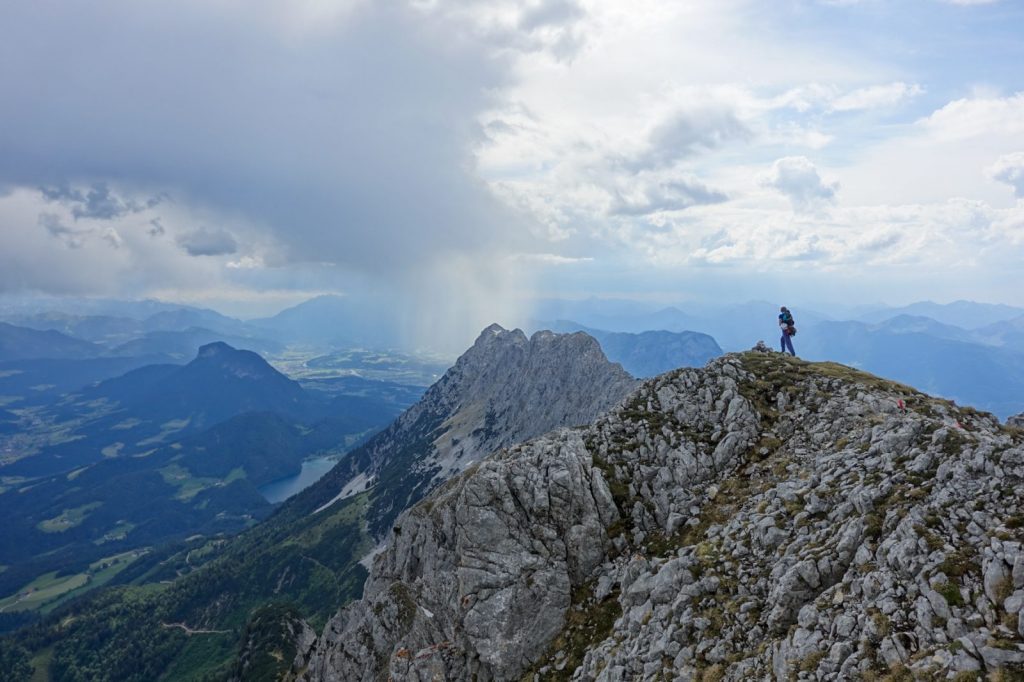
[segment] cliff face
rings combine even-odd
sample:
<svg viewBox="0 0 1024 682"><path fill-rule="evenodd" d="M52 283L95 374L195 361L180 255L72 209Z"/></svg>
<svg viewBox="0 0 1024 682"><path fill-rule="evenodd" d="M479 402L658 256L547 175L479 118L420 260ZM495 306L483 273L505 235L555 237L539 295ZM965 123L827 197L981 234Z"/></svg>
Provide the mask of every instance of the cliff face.
<svg viewBox="0 0 1024 682"><path fill-rule="evenodd" d="M528 338L519 330L509 331L494 325L484 330L475 343L437 383L393 425L348 456L304 497L312 512L324 509L336 502L371 488L371 508L367 515L368 531L377 539L383 538L399 513L445 481L497 449L535 437L559 427L587 424L615 405L633 390L638 383L618 365L609 362L594 339L582 333L566 334L539 332Z"/></svg>
<svg viewBox="0 0 1024 682"><path fill-rule="evenodd" d="M623 405L585 428L558 431L491 456L445 484L399 519L365 586L364 598L339 612L316 641L298 653L294 674L308 680L516 680L525 678L594 680L659 679L851 679L896 672L944 677L960 671L1016 671L1024 666L1024 438L995 419L834 364L810 364L776 354L750 353L719 358L703 369L675 371L645 383Z"/></svg>

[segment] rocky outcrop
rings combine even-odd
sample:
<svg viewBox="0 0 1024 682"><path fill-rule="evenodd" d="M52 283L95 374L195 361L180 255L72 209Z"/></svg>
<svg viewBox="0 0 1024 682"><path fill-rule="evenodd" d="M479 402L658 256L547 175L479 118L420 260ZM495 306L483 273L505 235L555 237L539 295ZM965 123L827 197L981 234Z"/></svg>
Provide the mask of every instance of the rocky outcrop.
<svg viewBox="0 0 1024 682"><path fill-rule="evenodd" d="M1007 425L1015 428L1024 429L1024 413L1012 416L1007 419Z"/></svg>
<svg viewBox="0 0 1024 682"><path fill-rule="evenodd" d="M312 646L297 657L294 674L307 680L729 679L853 679L894 674L893 680L1024 671L1024 437L993 418L838 365L810 364L772 352L720 357L704 369L675 371L643 384L626 402L584 429L562 430L497 453L444 485L399 519L365 586L364 598L339 612Z"/></svg>
<svg viewBox="0 0 1024 682"><path fill-rule="evenodd" d="M445 481L497 449L538 436L559 427L588 424L603 412L613 407L635 388L638 382L616 364L609 362L596 341L584 333L560 334L539 331L529 338L520 330L508 331L495 324L484 330L475 343L417 404L405 412L387 429L348 456L303 497L312 512L321 510L340 500L372 488L371 510L367 513L368 531L377 539L383 538L399 513Z"/></svg>

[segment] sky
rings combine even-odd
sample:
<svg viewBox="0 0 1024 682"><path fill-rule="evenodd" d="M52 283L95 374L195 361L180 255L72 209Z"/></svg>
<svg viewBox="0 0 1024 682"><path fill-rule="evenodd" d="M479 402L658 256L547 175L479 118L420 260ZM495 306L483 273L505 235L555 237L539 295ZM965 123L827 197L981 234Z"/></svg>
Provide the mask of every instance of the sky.
<svg viewBox="0 0 1024 682"><path fill-rule="evenodd" d="M154 297L256 316L327 291L389 302L416 318L416 333L429 336L453 326L477 330L489 321L522 318L539 298L625 298L671 304L759 299L794 302L891 303L966 299L1024 305L1024 3L1013 0L528 0L179 0L175 3L0 1L0 294Z"/></svg>

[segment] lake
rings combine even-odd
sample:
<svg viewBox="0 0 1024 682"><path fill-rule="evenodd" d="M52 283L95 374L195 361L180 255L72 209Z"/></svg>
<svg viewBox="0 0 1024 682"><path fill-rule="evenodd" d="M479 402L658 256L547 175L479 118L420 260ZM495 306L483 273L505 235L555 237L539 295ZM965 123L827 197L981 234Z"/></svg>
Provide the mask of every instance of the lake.
<svg viewBox="0 0 1024 682"><path fill-rule="evenodd" d="M329 457L323 457L303 461L301 470L298 474L274 481L259 488L259 492L270 502L275 504L285 500L313 484L337 464L338 459Z"/></svg>

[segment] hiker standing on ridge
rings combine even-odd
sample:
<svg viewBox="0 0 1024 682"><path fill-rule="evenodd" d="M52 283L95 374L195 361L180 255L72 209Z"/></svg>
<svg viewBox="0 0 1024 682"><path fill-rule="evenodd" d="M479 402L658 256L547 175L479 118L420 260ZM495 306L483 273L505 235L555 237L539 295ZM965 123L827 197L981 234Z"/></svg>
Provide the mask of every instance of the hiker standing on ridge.
<svg viewBox="0 0 1024 682"><path fill-rule="evenodd" d="M794 319L787 307L782 306L778 317L781 334L781 352L785 353L787 349L792 356L796 355L792 342L792 338L796 333L796 329Z"/></svg>

